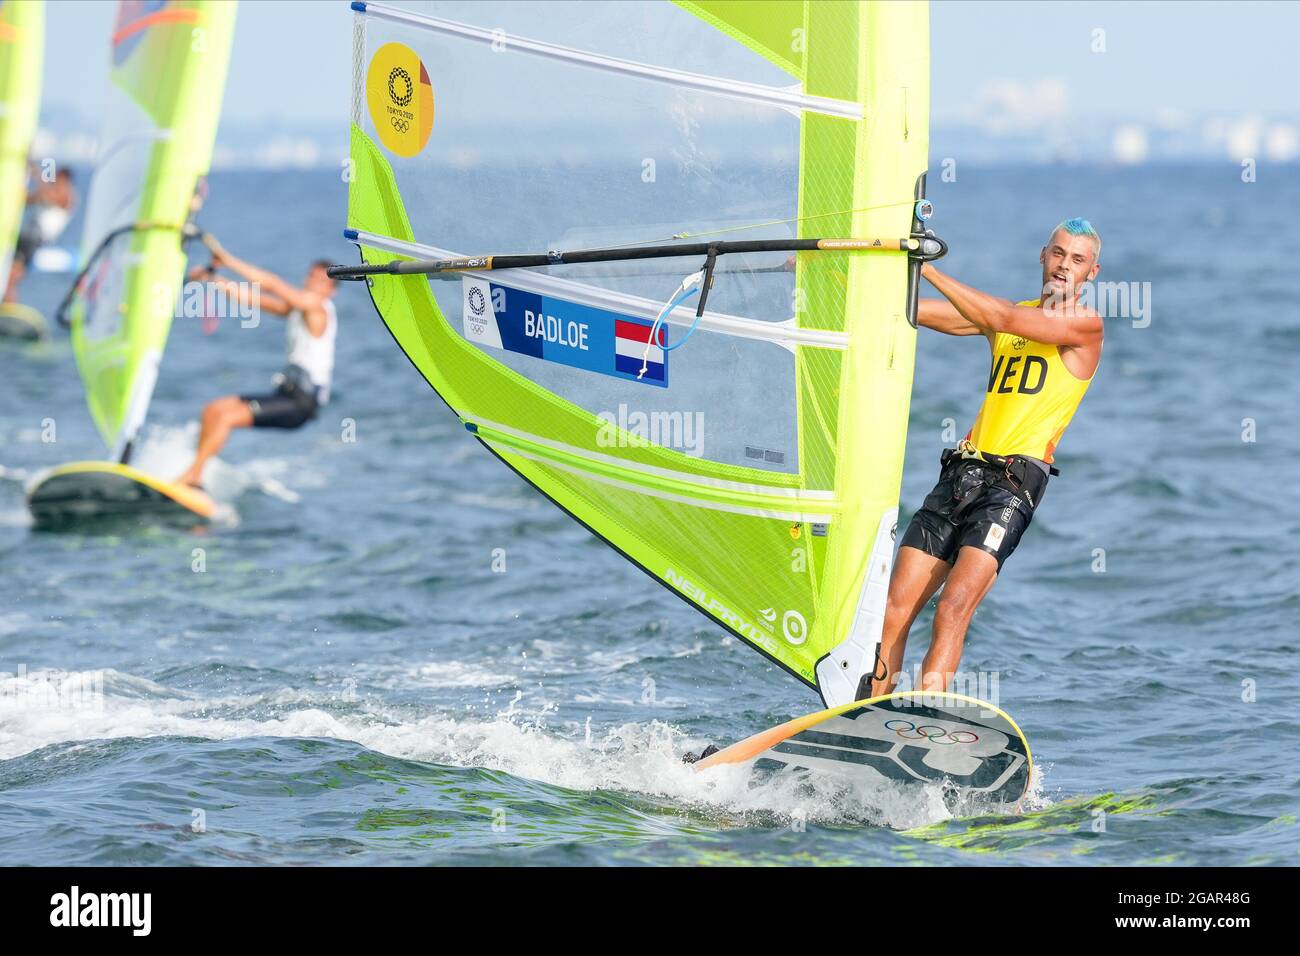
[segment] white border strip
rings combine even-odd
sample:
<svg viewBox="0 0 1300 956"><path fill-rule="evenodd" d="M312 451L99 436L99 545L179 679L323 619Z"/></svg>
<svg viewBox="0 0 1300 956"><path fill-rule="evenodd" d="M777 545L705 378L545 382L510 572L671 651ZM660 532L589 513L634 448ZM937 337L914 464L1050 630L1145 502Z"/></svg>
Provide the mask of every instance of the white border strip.
<svg viewBox="0 0 1300 956"><path fill-rule="evenodd" d="M501 446L502 453L515 455L595 481L647 496L707 509L751 516L801 522L830 524L834 519L831 515L767 510L686 497L611 478L590 472L509 446Z"/></svg>
<svg viewBox="0 0 1300 956"><path fill-rule="evenodd" d="M379 4L365 3L365 13L374 17L454 36L510 48L552 59L577 63L593 68L642 78L700 91L802 112L814 112L856 121L863 120L864 112L860 103L819 96L752 83L661 67L530 39L450 20L424 15Z"/></svg>
<svg viewBox="0 0 1300 956"><path fill-rule="evenodd" d="M524 269L514 269L501 284L594 307L655 320L664 304L641 297ZM761 321L707 310L698 325L701 329L722 334L773 343L793 352L796 346L848 350L848 335L839 331L801 328L793 318L777 322ZM358 230L356 243L412 258L433 259L462 258L460 253L423 244L404 241ZM695 322L694 306L684 305L671 311L663 320L668 324L687 328ZM488 271L445 272L446 276L491 275Z"/></svg>
<svg viewBox="0 0 1300 956"><path fill-rule="evenodd" d="M838 508L833 491L802 489L732 481L707 477L644 464L579 448L531 434L515 428L480 418L463 419L473 424L542 446L596 462L671 480L736 492L774 497L787 497L795 501L810 501L824 507Z"/></svg>

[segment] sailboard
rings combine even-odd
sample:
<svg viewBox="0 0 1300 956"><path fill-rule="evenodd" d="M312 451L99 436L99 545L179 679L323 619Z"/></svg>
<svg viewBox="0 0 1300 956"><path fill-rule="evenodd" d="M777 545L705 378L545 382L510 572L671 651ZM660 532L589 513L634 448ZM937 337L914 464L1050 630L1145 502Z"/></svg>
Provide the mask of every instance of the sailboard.
<svg viewBox="0 0 1300 956"><path fill-rule="evenodd" d="M29 150L38 119L44 40L44 0L0 0L0 294L7 288L13 255L26 204ZM9 327L22 338L30 337L31 322L15 324L0 321L0 335Z"/></svg>
<svg viewBox="0 0 1300 956"><path fill-rule="evenodd" d="M198 234L190 219L197 182L209 170L234 29L235 4L218 0L122 0L113 29L109 103L95 171L90 182L79 272L59 314L71 327L72 344L90 413L109 453L108 462L74 462L38 476L28 490L28 503L38 524L60 515L128 514L137 503L141 519L173 512L183 520L204 520L213 514L212 500L199 490L176 486L126 466L146 416L184 276L184 240Z"/></svg>
<svg viewBox="0 0 1300 956"><path fill-rule="evenodd" d="M1032 757L1027 740L1016 722L1000 708L972 697L953 693L908 691L866 699L797 718L732 745L694 763L696 771L732 764L750 764L756 775L777 772L825 774L875 783L940 786L953 795L984 798L991 803L1016 805L1026 793L1032 779Z"/></svg>
<svg viewBox="0 0 1300 956"><path fill-rule="evenodd" d="M914 361L916 289L921 263L947 249L924 225L929 99L928 8L920 3L778 0L760 3L698 2L471 6L427 13L355 1L351 169L346 237L357 244L363 264L330 270L336 278L366 279L375 307L407 357L476 438L522 478L669 590L820 694L827 706L851 704L875 662L891 565Z"/></svg>
<svg viewBox="0 0 1300 956"><path fill-rule="evenodd" d="M37 487L29 494L29 506L37 525L41 527L79 526L89 522L104 522L150 520L162 523L195 524L214 519L219 515L219 505L201 489L164 481L122 463L88 461L70 463L47 472Z"/></svg>
<svg viewBox="0 0 1300 956"><path fill-rule="evenodd" d="M46 337L48 333L48 326L44 317L37 309L21 303L0 303L0 338L8 338L20 340L38 340Z"/></svg>

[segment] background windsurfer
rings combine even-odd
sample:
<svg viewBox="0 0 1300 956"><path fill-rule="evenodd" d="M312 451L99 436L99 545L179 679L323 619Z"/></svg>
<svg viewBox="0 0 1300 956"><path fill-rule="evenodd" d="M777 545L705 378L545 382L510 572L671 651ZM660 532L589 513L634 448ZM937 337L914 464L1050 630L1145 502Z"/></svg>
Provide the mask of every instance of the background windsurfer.
<svg viewBox="0 0 1300 956"><path fill-rule="evenodd" d="M53 179L48 181L37 176L35 186L28 194L25 221L18 238L3 299L6 305L17 301L18 288L26 274L28 264L39 248L55 243L76 211L77 195L70 170L61 166L56 171Z"/></svg>
<svg viewBox="0 0 1300 956"><path fill-rule="evenodd" d="M313 418L328 399L333 372L337 317L332 299L336 290L334 281L327 275L328 260L313 261L301 286L295 286L271 272L252 265L229 254L211 235L203 238L213 255L210 265L190 270L190 280L207 280L247 308L253 308L286 319L287 356L285 370L275 377L275 390L266 393L227 396L213 400L203 409L196 457L188 470L177 481L199 487L206 462L221 450L233 429L252 427L296 428ZM245 281L241 282L215 276L215 271L223 266Z"/></svg>

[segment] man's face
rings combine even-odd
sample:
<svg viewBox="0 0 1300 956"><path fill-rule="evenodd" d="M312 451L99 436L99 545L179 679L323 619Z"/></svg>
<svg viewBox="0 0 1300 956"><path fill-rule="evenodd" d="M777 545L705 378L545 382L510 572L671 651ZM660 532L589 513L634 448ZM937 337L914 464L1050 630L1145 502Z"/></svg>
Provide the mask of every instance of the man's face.
<svg viewBox="0 0 1300 956"><path fill-rule="evenodd" d="M335 283L328 275L325 268L320 266L313 266L307 275L305 282L305 289L326 298L332 297L335 290Z"/></svg>
<svg viewBox="0 0 1300 956"><path fill-rule="evenodd" d="M1090 236L1074 235L1059 229L1040 253L1040 261L1043 267L1042 280L1042 292L1044 300L1051 299L1061 302L1076 300L1083 290L1083 285L1097 276L1099 265L1095 260L1096 250L1094 241Z"/></svg>

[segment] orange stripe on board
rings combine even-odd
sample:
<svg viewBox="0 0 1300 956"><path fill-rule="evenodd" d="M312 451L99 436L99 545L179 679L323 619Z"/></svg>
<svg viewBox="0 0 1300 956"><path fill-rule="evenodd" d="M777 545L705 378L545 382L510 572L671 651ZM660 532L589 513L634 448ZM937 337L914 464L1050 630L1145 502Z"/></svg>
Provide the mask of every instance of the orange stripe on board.
<svg viewBox="0 0 1300 956"><path fill-rule="evenodd" d="M129 37L150 27L164 23L196 23L200 21L201 17L200 11L192 9L164 9L134 21L115 33L112 38L112 45L116 46Z"/></svg>
<svg viewBox="0 0 1300 956"><path fill-rule="evenodd" d="M743 763L784 740L832 717L861 706L870 701L863 701L793 719L769 730L752 736L736 743L696 763L694 767L699 770L722 764Z"/></svg>
<svg viewBox="0 0 1300 956"><path fill-rule="evenodd" d="M160 492L187 509L204 518L212 518L216 512L216 504L207 493L200 489L168 482L159 484L156 489Z"/></svg>

